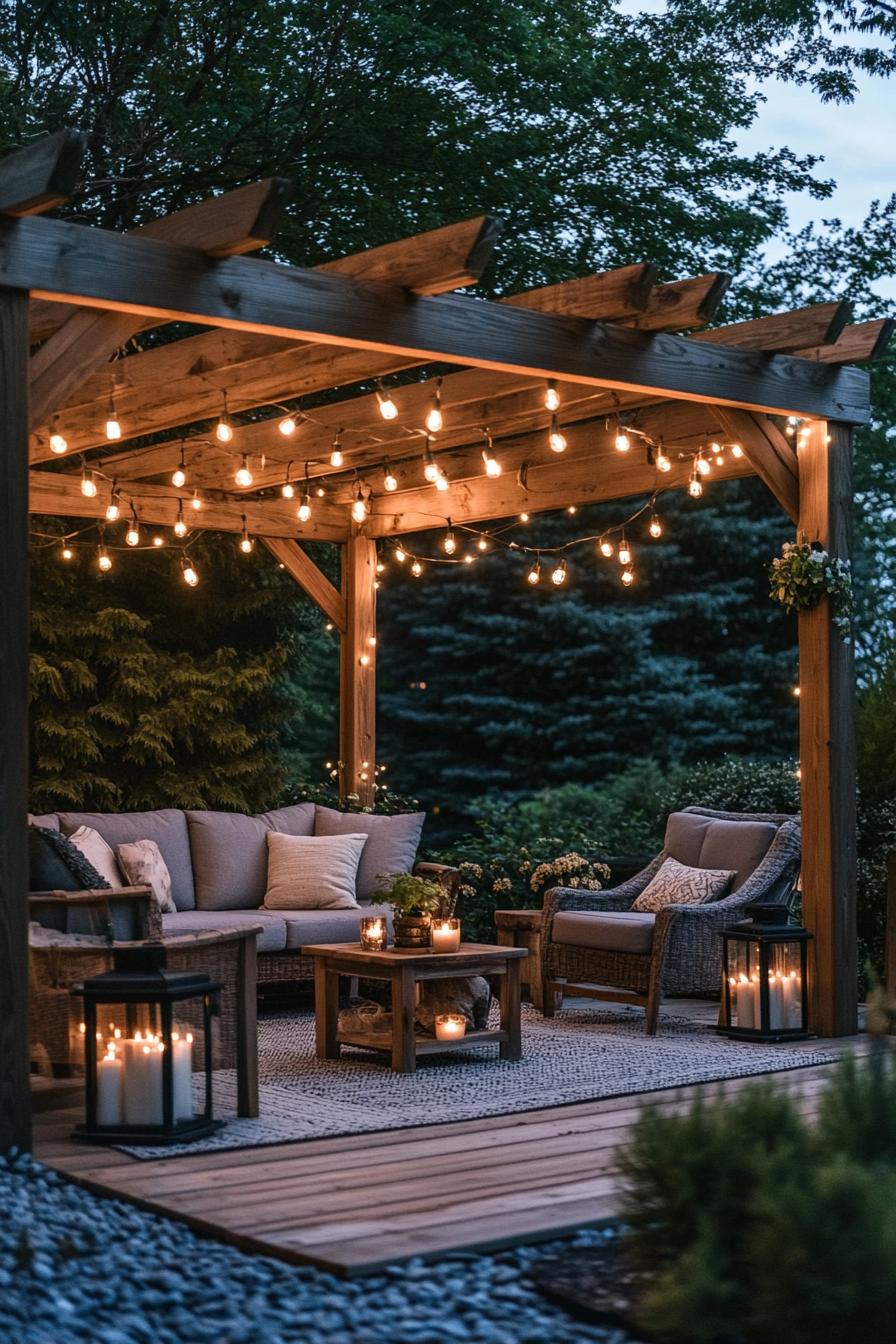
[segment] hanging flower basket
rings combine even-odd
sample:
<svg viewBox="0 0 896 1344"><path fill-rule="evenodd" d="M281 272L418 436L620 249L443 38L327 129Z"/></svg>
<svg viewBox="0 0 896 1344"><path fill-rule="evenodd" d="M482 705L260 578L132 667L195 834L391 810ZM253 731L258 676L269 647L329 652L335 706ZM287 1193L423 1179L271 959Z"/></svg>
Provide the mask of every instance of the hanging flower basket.
<svg viewBox="0 0 896 1344"><path fill-rule="evenodd" d="M844 643L851 643L851 620L855 609L850 561L833 557L817 543L810 544L804 533L800 533L795 543L784 543L780 557L773 559L768 569L771 597L790 613L813 609L826 597L830 600L832 620Z"/></svg>

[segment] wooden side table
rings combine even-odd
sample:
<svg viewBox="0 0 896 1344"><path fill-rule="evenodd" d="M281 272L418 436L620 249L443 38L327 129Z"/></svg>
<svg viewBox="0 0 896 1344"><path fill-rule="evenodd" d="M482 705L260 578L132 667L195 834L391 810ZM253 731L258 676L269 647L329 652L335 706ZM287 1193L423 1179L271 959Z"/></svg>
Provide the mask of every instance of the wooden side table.
<svg viewBox="0 0 896 1344"><path fill-rule="evenodd" d="M342 1044L390 1051L392 1070L401 1073L415 1073L417 1056L473 1047L488 1042L499 1043L501 1060L521 1059L520 966L525 950L493 945L462 943L458 953L386 951L372 952L353 944L310 945L301 950L314 959L317 1058L338 1060ZM500 1026L496 1029L468 1030L463 1038L447 1041L415 1036L415 986L422 981L474 975L499 977ZM338 1022L339 975L390 981L392 994L392 1021L391 1042L384 1047L383 1035L361 1032L340 1032Z"/></svg>
<svg viewBox="0 0 896 1344"><path fill-rule="evenodd" d="M495 910L494 915L499 946L525 948L529 954L521 966L521 982L524 989L528 989L530 1002L538 1011L543 1012L543 991L541 975L541 935L542 911L533 909Z"/></svg>

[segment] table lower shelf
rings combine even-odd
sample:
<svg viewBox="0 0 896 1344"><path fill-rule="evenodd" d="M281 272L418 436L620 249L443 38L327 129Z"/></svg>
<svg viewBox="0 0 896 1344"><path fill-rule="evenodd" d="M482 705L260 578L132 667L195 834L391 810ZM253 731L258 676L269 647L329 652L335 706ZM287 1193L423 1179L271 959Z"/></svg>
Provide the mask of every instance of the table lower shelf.
<svg viewBox="0 0 896 1344"><path fill-rule="evenodd" d="M498 1028L467 1031L462 1038L441 1041L434 1038L415 1037L415 1051L416 1055L436 1054L488 1043L505 1043L508 1039L508 1032ZM348 1045L392 1053L392 1039L384 1033L340 1032L337 1036L337 1044Z"/></svg>

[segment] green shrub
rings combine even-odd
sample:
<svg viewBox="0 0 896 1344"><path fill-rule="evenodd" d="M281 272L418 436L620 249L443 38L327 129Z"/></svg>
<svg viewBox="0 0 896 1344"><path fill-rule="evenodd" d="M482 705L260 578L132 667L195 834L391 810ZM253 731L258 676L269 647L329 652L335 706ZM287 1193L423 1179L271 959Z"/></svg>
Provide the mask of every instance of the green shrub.
<svg viewBox="0 0 896 1344"><path fill-rule="evenodd" d="M747 1088L734 1098L697 1103L688 1114L668 1116L645 1110L623 1163L626 1180L624 1251L645 1276L646 1290L638 1311L640 1325L650 1337L673 1344L749 1344L759 1338L771 1344L815 1344L820 1339L890 1338L896 1303L896 1276L892 1274L896 1244L896 1073L893 1054L882 1050L858 1065L851 1057L841 1062L824 1098L816 1125L807 1125L791 1098L768 1085Z"/></svg>

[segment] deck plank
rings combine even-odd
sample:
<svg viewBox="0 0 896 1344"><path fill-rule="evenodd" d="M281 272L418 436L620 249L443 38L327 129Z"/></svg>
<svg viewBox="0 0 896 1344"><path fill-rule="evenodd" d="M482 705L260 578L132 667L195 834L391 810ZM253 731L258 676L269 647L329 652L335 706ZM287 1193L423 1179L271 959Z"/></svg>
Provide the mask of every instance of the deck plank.
<svg viewBox="0 0 896 1344"><path fill-rule="evenodd" d="M363 1274L410 1256L436 1257L452 1250L489 1249L563 1235L580 1226L601 1224L618 1216L623 1186L619 1163L639 1114L645 1106L672 1113L686 1109L698 1094L735 1094L756 1081L756 1076L473 1120L140 1162L118 1151L82 1145L70 1138L78 1110L49 1110L35 1115L35 1153L42 1161L99 1194L118 1196L186 1223L202 1234L295 1263L312 1263L345 1275ZM776 1085L793 1095L801 1112L813 1116L831 1071L827 1064L773 1075ZM832 1050L866 1052L868 1037L823 1043ZM694 1003L688 1015L711 1021L712 1005Z"/></svg>

